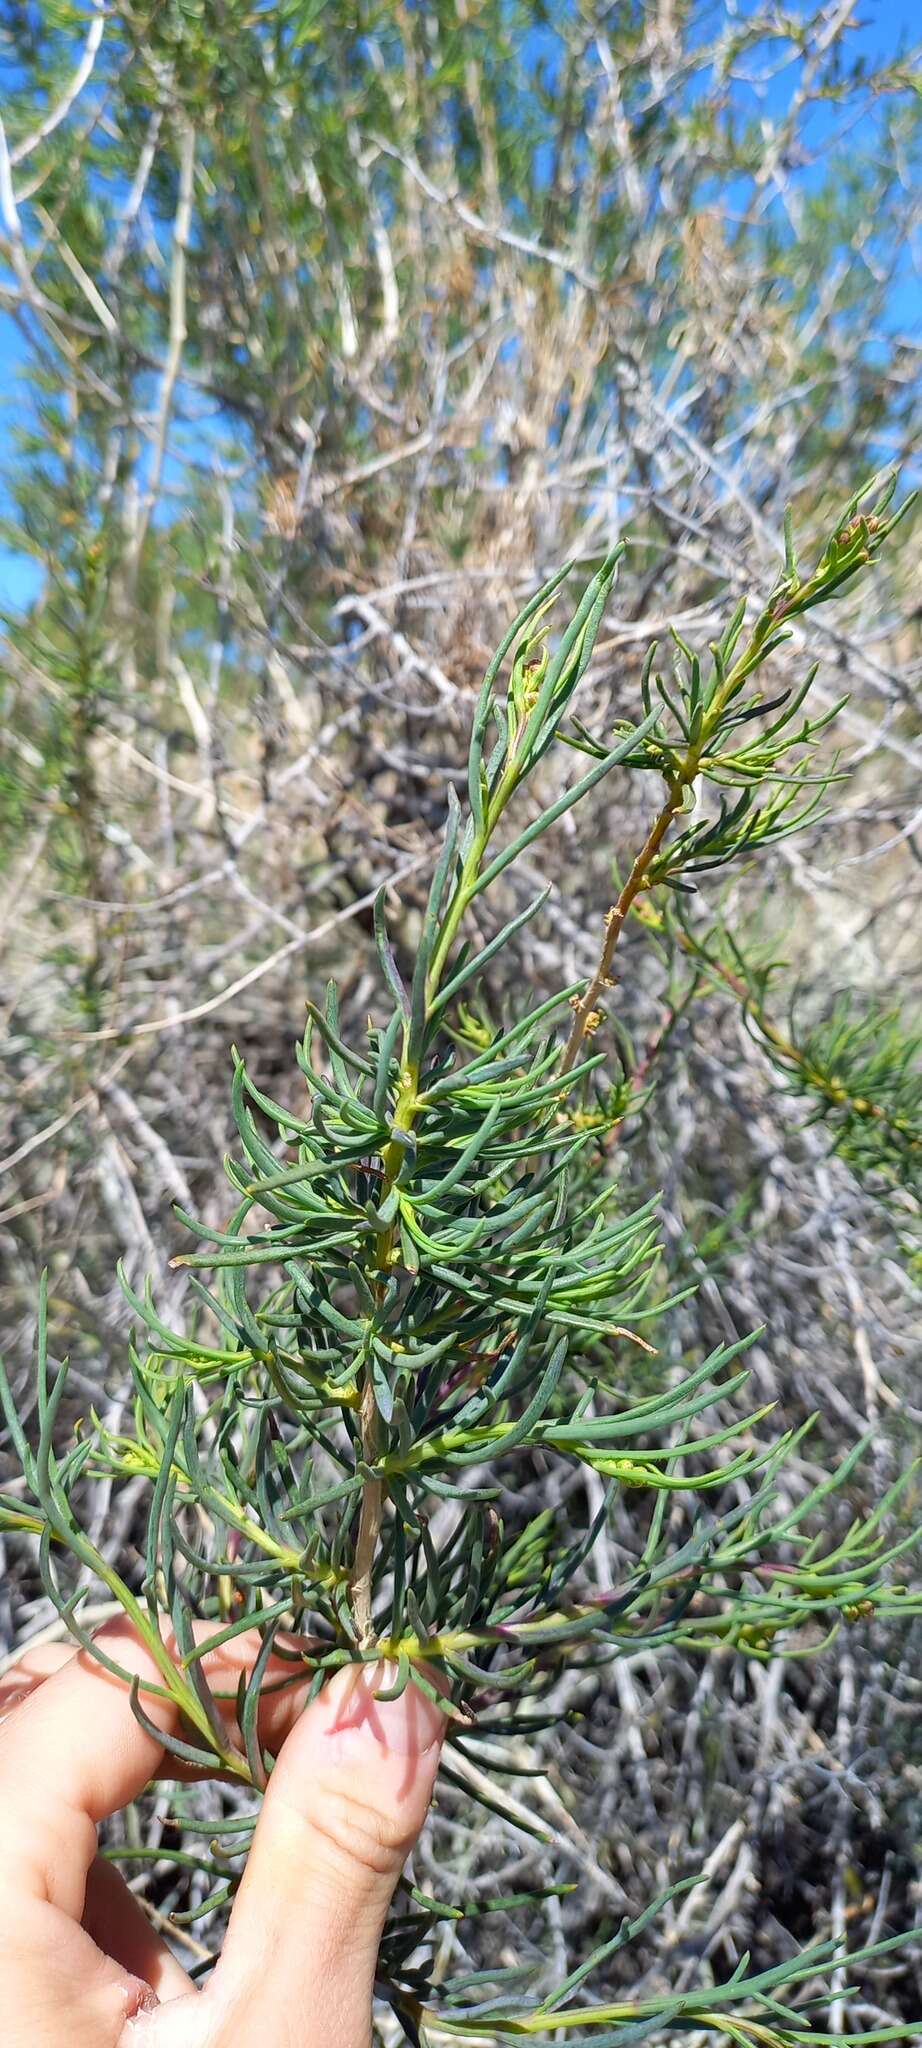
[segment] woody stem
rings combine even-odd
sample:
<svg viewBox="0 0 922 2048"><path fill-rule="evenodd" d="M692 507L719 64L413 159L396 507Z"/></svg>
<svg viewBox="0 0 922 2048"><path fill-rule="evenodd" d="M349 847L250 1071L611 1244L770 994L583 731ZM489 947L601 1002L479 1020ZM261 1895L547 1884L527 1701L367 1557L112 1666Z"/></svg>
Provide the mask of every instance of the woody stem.
<svg viewBox="0 0 922 2048"><path fill-rule="evenodd" d="M372 1610L372 1578L376 1549L382 1521L384 1492L382 1480L366 1479L362 1492L360 1516L351 1583L352 1608L362 1650L369 1648L374 1638ZM368 1375L363 1389L360 1412L361 1449L363 1462L373 1466L378 1453L378 1414L373 1385Z"/></svg>
<svg viewBox="0 0 922 2048"><path fill-rule="evenodd" d="M576 1062L598 1004L609 982L613 958L625 921L636 898L647 884L649 871L672 823L682 809L685 782L671 783L667 801L659 813L634 861L628 877L614 906L609 910L605 922L605 934L596 970L583 995L575 1005L573 1022L562 1062L562 1072L569 1072Z"/></svg>

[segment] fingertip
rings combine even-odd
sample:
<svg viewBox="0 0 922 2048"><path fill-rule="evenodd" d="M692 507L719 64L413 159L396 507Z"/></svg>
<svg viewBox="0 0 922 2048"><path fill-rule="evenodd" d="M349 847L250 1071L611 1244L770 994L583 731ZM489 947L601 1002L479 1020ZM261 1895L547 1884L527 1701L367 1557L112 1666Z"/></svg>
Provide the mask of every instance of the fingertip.
<svg viewBox="0 0 922 2048"><path fill-rule="evenodd" d="M314 1708L318 1729L334 1740L344 1756L366 1755L371 1761L388 1755L405 1761L426 1756L441 1744L446 1728L445 1714L411 1677L398 1698L383 1698L379 1696L394 1686L397 1667L384 1661L373 1665L350 1665L337 1672L321 1694Z"/></svg>
<svg viewBox="0 0 922 2048"><path fill-rule="evenodd" d="M375 1696L395 1686L396 1666L383 1662L340 1669L302 1714L284 1744L270 1780L212 1992L217 2010L233 2011L236 2026L259 2006L265 2019L267 1971L279 2011L312 1998L316 2031L307 2036L329 2048L350 2048L369 2039L371 2001L380 1936L398 1875L423 1826L438 1766L445 1716L412 1679L397 1698Z"/></svg>

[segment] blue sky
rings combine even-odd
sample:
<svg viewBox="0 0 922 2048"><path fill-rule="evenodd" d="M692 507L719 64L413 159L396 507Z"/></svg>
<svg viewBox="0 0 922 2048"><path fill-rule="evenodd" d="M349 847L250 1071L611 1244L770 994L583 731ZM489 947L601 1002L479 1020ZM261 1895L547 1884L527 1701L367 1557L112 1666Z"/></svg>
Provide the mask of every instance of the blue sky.
<svg viewBox="0 0 922 2048"><path fill-rule="evenodd" d="M0 311L0 516L10 517L11 508L6 484L15 458L14 430L28 420L30 412L29 393L24 374L29 347L12 315ZM863 58L867 67L912 45L919 35L918 0L858 0L857 25L847 41L851 59ZM0 535L0 606L18 609L28 604L41 582L41 572L29 557ZM891 300L888 325L919 334L921 329L919 285L907 255ZM766 113L778 115L787 104L794 67L789 65L778 75L760 101ZM814 111L812 138L817 145L835 128L836 109L823 107ZM537 31L531 53L533 61L550 56L553 31ZM759 104L754 94L742 91L740 103L753 113ZM742 18L754 10L755 0L739 0L737 11Z"/></svg>
<svg viewBox="0 0 922 2048"><path fill-rule="evenodd" d="M22 423L26 415L25 392L21 396L22 375L27 353L26 346L12 315L0 312L0 510L9 517L9 505L5 485L5 474L14 455L12 432L14 425ZM42 580L39 570L27 557L0 541L0 604L19 607L28 602Z"/></svg>

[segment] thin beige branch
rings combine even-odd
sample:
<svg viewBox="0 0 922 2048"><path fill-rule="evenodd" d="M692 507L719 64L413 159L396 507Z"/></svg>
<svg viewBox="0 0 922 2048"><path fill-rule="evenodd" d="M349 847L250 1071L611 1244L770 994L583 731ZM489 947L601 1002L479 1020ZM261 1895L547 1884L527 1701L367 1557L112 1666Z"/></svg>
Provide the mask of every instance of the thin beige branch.
<svg viewBox="0 0 922 2048"><path fill-rule="evenodd" d="M404 877L425 863L427 855L420 854L366 893L316 926L292 939L209 999L174 1014L130 1026L109 1026L91 1033L78 1034L72 1042L83 1044L116 1038L131 1038L171 1031L222 1008L229 1001L299 951L318 942L330 932L372 905L381 887L396 886Z"/></svg>
<svg viewBox="0 0 922 2048"><path fill-rule="evenodd" d="M161 482L173 402L187 336L186 315L186 285L187 255L191 222L196 139L194 127L189 123L181 131L179 189L172 239L172 264L170 278L170 317L168 347L153 438L149 478L132 543L132 569L136 571L152 512L156 504Z"/></svg>
<svg viewBox="0 0 922 2048"><path fill-rule="evenodd" d="M10 151L10 162L14 167L23 161L65 120L91 76L103 37L105 22L102 0L93 0L94 12L81 57L62 95L31 134L21 139Z"/></svg>

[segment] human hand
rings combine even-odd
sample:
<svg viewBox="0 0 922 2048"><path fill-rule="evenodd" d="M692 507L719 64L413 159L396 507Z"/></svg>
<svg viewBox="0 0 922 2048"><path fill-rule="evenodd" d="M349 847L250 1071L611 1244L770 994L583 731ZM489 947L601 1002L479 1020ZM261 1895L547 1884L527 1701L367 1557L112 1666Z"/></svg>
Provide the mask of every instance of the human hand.
<svg viewBox="0 0 922 2048"><path fill-rule="evenodd" d="M375 1966L382 1928L401 1867L422 1826L437 1770L444 1717L414 1685L393 1703L373 1700L382 1670L342 1670L306 1709L307 1682L268 1694L260 1701L259 1737L277 1755L221 1956L204 1989L198 1991L111 1864L97 1857L96 1824L139 1795L152 1776L179 1776L176 1764L134 1718L126 1687L86 1654L59 1645L27 1653L0 1681L0 2009L4 2048L223 2048L369 2048ZM228 1694L228 1722L240 1672L253 1664L259 1645L256 1634L237 1637L202 1659L213 1690ZM144 1680L159 1680L151 1657L125 1621L101 1631L109 1657ZM174 1732L178 1720L169 1700L145 1693L145 1711L163 1732ZM291 1675L291 1663L275 1663L266 1677Z"/></svg>

